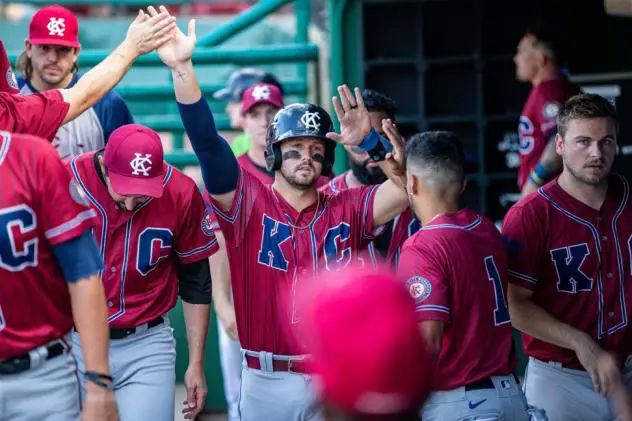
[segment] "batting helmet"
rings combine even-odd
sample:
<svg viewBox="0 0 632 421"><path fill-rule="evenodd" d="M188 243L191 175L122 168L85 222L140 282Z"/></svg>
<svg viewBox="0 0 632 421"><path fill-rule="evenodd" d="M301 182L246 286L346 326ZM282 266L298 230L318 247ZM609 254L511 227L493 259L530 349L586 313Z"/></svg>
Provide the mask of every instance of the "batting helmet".
<svg viewBox="0 0 632 421"><path fill-rule="evenodd" d="M213 97L218 100L222 100L241 101L243 94L247 88L257 83L267 83L277 86L283 95L283 87L277 78L271 74L267 73L260 69L252 68L245 68L234 71L229 77L226 86L213 94Z"/></svg>
<svg viewBox="0 0 632 421"><path fill-rule="evenodd" d="M280 169L282 162L282 158L280 150L280 143L293 138L304 137L320 139L325 141L325 160L322 171L322 175L329 175L333 167L336 143L325 136L327 133L333 131L332 121L328 113L322 108L313 104L291 104L278 111L268 129L266 143L265 157L268 170L273 171Z"/></svg>

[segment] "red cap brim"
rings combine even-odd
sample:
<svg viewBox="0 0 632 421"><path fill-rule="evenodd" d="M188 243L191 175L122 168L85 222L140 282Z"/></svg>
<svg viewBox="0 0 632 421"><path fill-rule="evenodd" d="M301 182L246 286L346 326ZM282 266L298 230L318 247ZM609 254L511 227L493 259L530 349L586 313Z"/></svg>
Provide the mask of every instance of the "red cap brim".
<svg viewBox="0 0 632 421"><path fill-rule="evenodd" d="M81 48L81 44L79 42L64 40L50 39L46 39L34 38L32 39L28 39L28 42L33 45L53 45L69 47L77 48Z"/></svg>
<svg viewBox="0 0 632 421"><path fill-rule="evenodd" d="M162 196L164 189L162 175L151 178L142 178L123 176L109 171L108 176L112 189L118 194L124 196L136 195L147 196L155 198L159 198Z"/></svg>

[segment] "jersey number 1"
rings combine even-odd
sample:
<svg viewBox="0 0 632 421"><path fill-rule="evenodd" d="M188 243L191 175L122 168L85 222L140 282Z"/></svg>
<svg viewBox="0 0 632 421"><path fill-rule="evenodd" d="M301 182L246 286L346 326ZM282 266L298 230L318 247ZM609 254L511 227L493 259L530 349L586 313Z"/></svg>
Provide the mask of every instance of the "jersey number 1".
<svg viewBox="0 0 632 421"><path fill-rule="evenodd" d="M494 260L493 256L489 256L485 258L485 265L489 280L492 282L495 295L496 306L494 312L494 321L496 326L502 325L508 323L510 320L506 298L501 278Z"/></svg>

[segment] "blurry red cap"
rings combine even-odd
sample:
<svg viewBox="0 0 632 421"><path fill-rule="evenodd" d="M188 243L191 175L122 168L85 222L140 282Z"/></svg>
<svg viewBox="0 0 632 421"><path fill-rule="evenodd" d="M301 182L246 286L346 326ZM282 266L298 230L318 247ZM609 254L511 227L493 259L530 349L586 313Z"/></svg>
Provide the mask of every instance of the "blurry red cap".
<svg viewBox="0 0 632 421"><path fill-rule="evenodd" d="M256 105L262 103L268 103L278 108L284 108L284 102L282 94L279 88L275 85L263 83L259 83L250 87L244 92L242 101L242 113L244 114Z"/></svg>
<svg viewBox="0 0 632 421"><path fill-rule="evenodd" d="M37 45L56 45L69 47L80 48L81 46L78 39L78 22L76 16L69 10L59 5L51 5L40 9L36 12L31 20L29 27L29 35L27 40L32 44Z"/></svg>
<svg viewBox="0 0 632 421"><path fill-rule="evenodd" d="M328 279L319 278L305 289L301 304L306 306L302 333L311 357L311 367L315 382L324 401L350 413L380 415L396 414L420 408L429 390L431 376L434 369L431 361L427 357L415 313L415 306L404 285L386 270L378 271L355 267L331 274Z"/></svg>
<svg viewBox="0 0 632 421"><path fill-rule="evenodd" d="M163 195L163 177L164 173L163 150L161 140L158 134L150 128L137 124L129 124L120 127L112 132L104 151L104 161L112 188L117 194L125 196L140 195L158 198Z"/></svg>
<svg viewBox="0 0 632 421"><path fill-rule="evenodd" d="M0 85L0 92L8 92L14 94L19 93L18 85L13 71L6 51L2 41L0 41L0 78L1 76Z"/></svg>

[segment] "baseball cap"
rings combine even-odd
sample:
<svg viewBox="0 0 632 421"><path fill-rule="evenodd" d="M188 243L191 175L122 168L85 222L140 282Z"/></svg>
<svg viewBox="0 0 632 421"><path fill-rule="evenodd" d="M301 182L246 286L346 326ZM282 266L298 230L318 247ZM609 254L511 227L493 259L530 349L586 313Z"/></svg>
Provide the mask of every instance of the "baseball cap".
<svg viewBox="0 0 632 421"><path fill-rule="evenodd" d="M8 92L12 94L16 94L19 93L18 85L13 71L6 51L2 41L0 41L0 92Z"/></svg>
<svg viewBox="0 0 632 421"><path fill-rule="evenodd" d="M36 12L31 20L29 27L29 34L27 41L35 45L56 45L70 47L80 48L81 46L78 40L78 22L76 16L69 10L59 5L52 5L40 9Z"/></svg>
<svg viewBox="0 0 632 421"><path fill-rule="evenodd" d="M212 95L215 99L220 100L241 101L244 93L247 88L257 83L267 83L277 86L283 95L283 88L281 83L275 76L260 69L254 68L241 68L231 73L225 87L217 91Z"/></svg>
<svg viewBox="0 0 632 421"><path fill-rule="evenodd" d="M150 128L137 124L129 124L120 127L113 131L106 145L104 153L104 161L112 189L119 195L143 195L158 198L163 195L163 179L164 171L163 150L161 140L158 134Z"/></svg>
<svg viewBox="0 0 632 421"><path fill-rule="evenodd" d="M270 84L263 83L259 83L247 88L243 95L242 110L242 114L244 114L256 105L262 103L268 103L278 108L284 108L284 102L282 94L278 87Z"/></svg>
<svg viewBox="0 0 632 421"><path fill-rule="evenodd" d="M303 328L299 330L311 356L310 368L317 388L324 402L350 413L386 417L420 408L430 389L430 380L434 368L430 359L426 357L425 348L418 326L414 304L403 283L386 269L380 270L349 266L341 271L321 276L301 292L300 305L306 305Z"/></svg>

